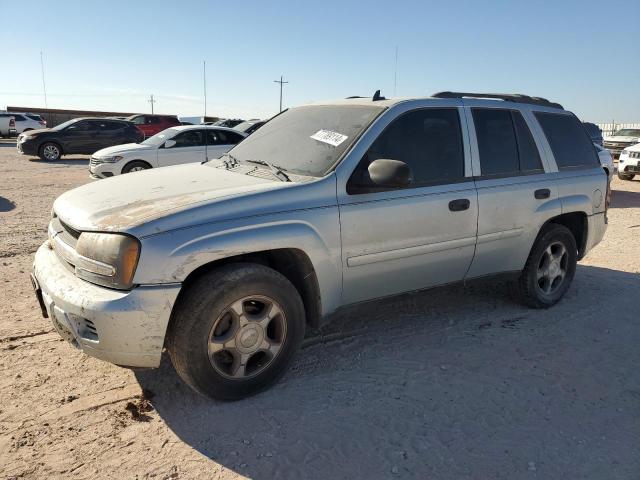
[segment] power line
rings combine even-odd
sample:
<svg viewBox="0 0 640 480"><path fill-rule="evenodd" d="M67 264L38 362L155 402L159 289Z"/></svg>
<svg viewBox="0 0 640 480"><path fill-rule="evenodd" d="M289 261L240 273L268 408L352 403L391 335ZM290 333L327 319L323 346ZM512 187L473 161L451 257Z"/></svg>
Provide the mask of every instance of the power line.
<svg viewBox="0 0 640 480"><path fill-rule="evenodd" d="M282 107L283 89L283 84L291 83L283 80L283 76L281 74L280 80L276 80L273 82L281 84L280 85L280 104L279 111L282 112Z"/></svg>
<svg viewBox="0 0 640 480"><path fill-rule="evenodd" d="M152 115L154 112L154 103L156 103L156 100L154 100L154 96L155 95L151 94L149 99L148 101L151 105Z"/></svg>
<svg viewBox="0 0 640 480"><path fill-rule="evenodd" d="M47 95L46 90L45 76L44 72L43 59L43 53L44 52L40 51L41 69L42 76L43 90L44 96L45 108L48 109Z"/></svg>

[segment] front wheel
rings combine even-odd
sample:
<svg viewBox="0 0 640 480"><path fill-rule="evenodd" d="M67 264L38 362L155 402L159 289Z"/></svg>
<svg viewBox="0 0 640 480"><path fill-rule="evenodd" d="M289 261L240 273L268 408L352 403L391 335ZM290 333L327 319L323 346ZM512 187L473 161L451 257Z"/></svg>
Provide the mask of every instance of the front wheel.
<svg viewBox="0 0 640 480"><path fill-rule="evenodd" d="M532 249L517 284L517 289L520 299L527 305L534 308L548 308L559 301L569 288L575 274L577 259L577 248L575 238L569 229L561 225L552 223L544 227Z"/></svg>
<svg viewBox="0 0 640 480"><path fill-rule="evenodd" d="M124 168L122 169L122 173L125 174L148 169L153 168L148 163L143 161L136 160L126 164Z"/></svg>
<svg viewBox="0 0 640 480"><path fill-rule="evenodd" d="M271 385L285 372L302 342L305 329L305 312L299 293L283 275L265 266L248 263L237 263L221 267L196 279L181 296L173 316L167 338L167 348L175 370L186 383L203 395L220 400L235 400L256 394Z"/></svg>
<svg viewBox="0 0 640 480"><path fill-rule="evenodd" d="M54 161L60 159L62 152L60 146L55 143L47 142L40 147L39 154L40 158L47 161Z"/></svg>
<svg viewBox="0 0 640 480"><path fill-rule="evenodd" d="M621 180L632 180L635 176L635 174L627 174L619 172L618 173L618 178Z"/></svg>

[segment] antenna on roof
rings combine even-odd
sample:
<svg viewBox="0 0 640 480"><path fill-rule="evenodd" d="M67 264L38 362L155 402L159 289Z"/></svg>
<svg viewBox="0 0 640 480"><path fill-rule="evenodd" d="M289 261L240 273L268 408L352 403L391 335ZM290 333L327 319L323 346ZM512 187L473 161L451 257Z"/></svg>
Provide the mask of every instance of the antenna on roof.
<svg viewBox="0 0 640 480"><path fill-rule="evenodd" d="M380 90L376 90L372 98L372 102L373 101L385 100L386 98L380 95Z"/></svg>

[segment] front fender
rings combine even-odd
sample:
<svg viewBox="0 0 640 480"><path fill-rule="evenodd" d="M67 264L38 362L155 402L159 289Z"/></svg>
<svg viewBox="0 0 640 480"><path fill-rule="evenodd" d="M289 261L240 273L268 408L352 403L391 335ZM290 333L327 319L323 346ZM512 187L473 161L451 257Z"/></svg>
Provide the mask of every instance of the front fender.
<svg viewBox="0 0 640 480"><path fill-rule="evenodd" d="M256 224L256 218L209 224L175 230L143 238L141 256L134 280L136 284L156 284L182 282L196 269L210 263L236 256L277 249L298 249L305 253L313 265L319 284L322 306L322 316L330 313L339 306L342 284L338 215L336 207L322 207L303 211L306 218L300 218L301 211L284 214L278 214L277 218L263 218Z"/></svg>

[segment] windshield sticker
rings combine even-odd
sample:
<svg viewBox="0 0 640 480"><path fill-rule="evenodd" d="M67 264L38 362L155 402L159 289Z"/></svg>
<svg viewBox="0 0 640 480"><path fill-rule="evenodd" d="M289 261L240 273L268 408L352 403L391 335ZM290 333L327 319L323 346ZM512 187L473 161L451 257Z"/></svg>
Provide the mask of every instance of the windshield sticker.
<svg viewBox="0 0 640 480"><path fill-rule="evenodd" d="M339 133L326 130L320 130L313 135L309 137L320 142L326 143L335 147L339 146L342 143L349 137Z"/></svg>

